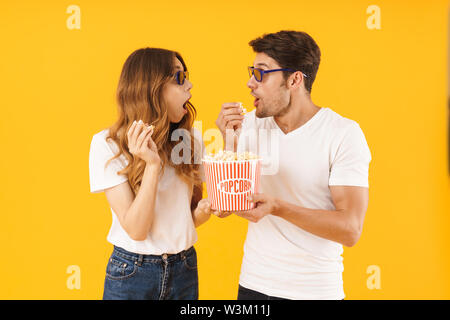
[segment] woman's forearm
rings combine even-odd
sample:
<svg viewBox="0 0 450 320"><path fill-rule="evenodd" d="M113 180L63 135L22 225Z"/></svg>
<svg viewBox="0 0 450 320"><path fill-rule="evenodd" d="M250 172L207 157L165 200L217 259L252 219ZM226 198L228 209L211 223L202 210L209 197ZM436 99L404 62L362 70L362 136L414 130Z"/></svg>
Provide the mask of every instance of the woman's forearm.
<svg viewBox="0 0 450 320"><path fill-rule="evenodd" d="M139 189L133 202L124 217L123 222L124 228L132 239L137 241L141 241L146 239L153 222L158 180L160 165L151 165L147 164L144 170L142 181Z"/></svg>

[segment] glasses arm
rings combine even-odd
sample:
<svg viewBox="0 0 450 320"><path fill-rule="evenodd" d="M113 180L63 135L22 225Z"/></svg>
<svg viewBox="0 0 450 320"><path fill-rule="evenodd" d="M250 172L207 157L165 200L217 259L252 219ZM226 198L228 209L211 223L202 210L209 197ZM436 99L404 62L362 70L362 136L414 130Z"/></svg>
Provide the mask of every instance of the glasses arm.
<svg viewBox="0 0 450 320"><path fill-rule="evenodd" d="M290 68L275 69L265 70L252 67L249 67L252 71L252 73L254 72L253 70L256 69L260 70L260 71L262 74L274 72L279 71L286 71L295 72L300 70L288 69ZM304 77L308 77L305 73L301 72Z"/></svg>
<svg viewBox="0 0 450 320"><path fill-rule="evenodd" d="M263 70L261 68L261 72L264 73L269 73L279 71L286 71L295 72L300 70L296 70L283 68L284 69L279 69ZM307 75L302 72L301 72L304 77L308 77Z"/></svg>

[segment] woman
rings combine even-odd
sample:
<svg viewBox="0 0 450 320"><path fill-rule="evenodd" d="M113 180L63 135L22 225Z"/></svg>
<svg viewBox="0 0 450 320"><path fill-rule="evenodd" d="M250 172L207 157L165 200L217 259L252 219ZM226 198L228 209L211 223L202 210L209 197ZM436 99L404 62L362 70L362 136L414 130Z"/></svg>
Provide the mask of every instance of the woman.
<svg viewBox="0 0 450 320"><path fill-rule="evenodd" d="M104 192L111 207L113 220L107 239L115 246L107 265L103 299L198 299L198 280L196 251L193 246L197 239L195 228L209 219L211 212L209 201L202 199L202 186L200 157L203 144L194 138L193 123L196 113L194 106L190 103L192 85L188 78L187 68L181 56L177 53L169 50L153 48L135 50L127 59L121 73L117 91L119 118L113 126L94 135L90 151L90 174L91 192ZM181 142L171 140L174 131L181 132ZM180 157L178 143L182 144L182 163Z"/></svg>

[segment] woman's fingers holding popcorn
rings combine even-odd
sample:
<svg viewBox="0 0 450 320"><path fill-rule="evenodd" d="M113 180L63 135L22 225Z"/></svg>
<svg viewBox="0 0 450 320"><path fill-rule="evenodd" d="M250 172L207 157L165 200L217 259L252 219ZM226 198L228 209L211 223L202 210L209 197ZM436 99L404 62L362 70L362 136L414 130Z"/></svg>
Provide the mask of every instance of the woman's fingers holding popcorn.
<svg viewBox="0 0 450 320"><path fill-rule="evenodd" d="M204 209L204 208L208 208L210 207L210 203L208 199L206 198L202 199L201 199L198 204L198 206Z"/></svg>
<svg viewBox="0 0 450 320"><path fill-rule="evenodd" d="M196 210L201 213L205 214L209 214L212 213L211 208L210 202L209 202L208 198L203 198L205 199L202 199L198 202Z"/></svg>
<svg viewBox="0 0 450 320"><path fill-rule="evenodd" d="M148 146L153 152L157 153L158 151L157 147L153 139L152 140L153 128L147 137L147 142Z"/></svg>
<svg viewBox="0 0 450 320"><path fill-rule="evenodd" d="M127 133L128 142L127 142L129 151L132 155L143 160L148 164L158 164L160 161L158 151L154 142L152 141L151 136L153 134L154 126L146 124L141 120L137 121L134 121L130 127Z"/></svg>
<svg viewBox="0 0 450 320"><path fill-rule="evenodd" d="M136 141L136 145L139 149L143 147L144 146L145 148L144 142L149 135L151 135L152 130L151 127L147 127L143 129Z"/></svg>
<svg viewBox="0 0 450 320"><path fill-rule="evenodd" d="M135 143L144 126L144 124L140 119L138 122L134 121L133 126L132 124L133 130L129 133L128 138L128 144Z"/></svg>

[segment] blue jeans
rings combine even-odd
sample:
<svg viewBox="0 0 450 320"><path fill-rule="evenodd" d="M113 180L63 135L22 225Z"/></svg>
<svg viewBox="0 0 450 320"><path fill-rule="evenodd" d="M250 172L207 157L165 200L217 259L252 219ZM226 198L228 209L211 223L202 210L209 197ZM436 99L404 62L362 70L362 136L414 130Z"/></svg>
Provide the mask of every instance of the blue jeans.
<svg viewBox="0 0 450 320"><path fill-rule="evenodd" d="M151 255L145 255L129 252L120 247L114 246L114 249L107 265L103 297L104 300L198 300L198 281L197 256L194 247L188 249L177 254Z"/></svg>

